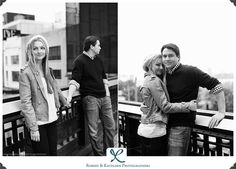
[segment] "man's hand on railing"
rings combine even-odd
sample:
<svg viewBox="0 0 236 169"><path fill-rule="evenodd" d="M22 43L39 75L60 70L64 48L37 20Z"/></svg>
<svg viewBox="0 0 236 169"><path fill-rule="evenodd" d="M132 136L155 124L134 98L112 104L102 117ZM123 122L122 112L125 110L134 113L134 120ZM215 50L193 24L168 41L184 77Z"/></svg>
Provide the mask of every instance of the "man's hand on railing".
<svg viewBox="0 0 236 169"><path fill-rule="evenodd" d="M219 112L213 116L212 117L208 125L209 128L213 128L218 126L220 122L224 119L225 115L225 113L221 113Z"/></svg>

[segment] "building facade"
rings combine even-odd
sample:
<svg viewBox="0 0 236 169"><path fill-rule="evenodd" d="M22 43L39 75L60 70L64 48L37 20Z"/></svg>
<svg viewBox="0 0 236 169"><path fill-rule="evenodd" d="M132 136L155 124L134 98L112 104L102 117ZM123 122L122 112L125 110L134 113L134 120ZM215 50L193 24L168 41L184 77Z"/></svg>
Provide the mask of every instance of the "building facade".
<svg viewBox="0 0 236 169"><path fill-rule="evenodd" d="M83 50L83 41L86 36L91 35L95 35L99 36L101 43L102 50L99 55L104 63L105 71L109 74L117 74L117 70L118 46L118 36L117 38L118 30L118 24L117 26L118 18L118 9L117 11L118 3L66 3L66 25L67 47L67 56L68 60L67 64L68 72L72 72L72 65L73 61Z"/></svg>
<svg viewBox="0 0 236 169"><path fill-rule="evenodd" d="M58 23L49 23L37 22L33 20L17 19L17 20L7 23L3 26L3 29L10 30L16 30L20 31L20 35L16 36L9 37L3 41L3 90L7 91L19 89L19 85L18 78L20 69L26 64L27 60L25 55L25 51L26 45L28 41L33 35L40 34L46 38L49 44L50 49L49 58L49 66L54 69L55 76L58 80L58 84L62 87L66 87L68 86L66 62L67 62L66 53L66 36L65 25Z"/></svg>

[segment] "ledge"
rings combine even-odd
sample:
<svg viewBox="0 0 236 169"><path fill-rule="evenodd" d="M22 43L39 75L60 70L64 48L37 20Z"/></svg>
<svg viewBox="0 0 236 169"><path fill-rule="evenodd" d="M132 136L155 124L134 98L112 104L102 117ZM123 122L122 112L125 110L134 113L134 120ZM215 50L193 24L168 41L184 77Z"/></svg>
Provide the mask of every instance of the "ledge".
<svg viewBox="0 0 236 169"><path fill-rule="evenodd" d="M118 111L121 112L127 113L131 115L131 114L141 116L142 112L140 111L140 107L141 103L137 102L121 101L119 101L118 104ZM197 109L197 113L195 123L196 125L203 126L207 127L212 115L216 114L217 111L216 111ZM217 129L221 129L231 131L233 131L234 127L233 120L233 113L226 112L226 116L216 128Z"/></svg>
<svg viewBox="0 0 236 169"><path fill-rule="evenodd" d="M4 99L3 100L3 113L1 114L6 115L12 113L14 113L20 111L21 111L20 106L21 102L20 104L20 98L19 96L15 96L15 97ZM109 80L109 88L113 88L113 87L117 86L117 78L114 77L112 78L107 79ZM63 88L61 89L64 96L66 97L68 94L68 89L70 88L66 87L68 88ZM74 97L79 95L81 94L77 91L76 91L73 96Z"/></svg>

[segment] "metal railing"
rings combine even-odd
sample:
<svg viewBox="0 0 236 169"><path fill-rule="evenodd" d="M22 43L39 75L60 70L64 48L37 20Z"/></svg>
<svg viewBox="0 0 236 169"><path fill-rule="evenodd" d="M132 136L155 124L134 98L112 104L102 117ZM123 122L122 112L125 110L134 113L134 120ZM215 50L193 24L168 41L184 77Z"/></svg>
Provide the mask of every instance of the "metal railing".
<svg viewBox="0 0 236 169"><path fill-rule="evenodd" d="M72 106L68 108L62 106L58 112L58 117L59 117L57 122L58 130L58 154L61 155L65 154L64 147L69 143L73 140L78 140L78 145L82 146L85 144L84 137L84 120L80 100L80 96L75 96L72 101ZM24 137L27 130L24 124L24 117L20 114L21 112L20 110L3 116L3 155L25 155Z"/></svg>
<svg viewBox="0 0 236 169"><path fill-rule="evenodd" d="M211 117L216 112L212 111L202 110L198 110L196 118L195 125L192 132L190 145L189 150L189 156L233 156L233 117L232 113L226 113L225 119L221 122L219 126L213 129L208 129L207 125ZM119 117L119 136L118 141L119 147L123 147L127 148L127 155L133 156L137 156L141 155L141 146L137 132L138 125L140 124L141 111L139 109L141 103L135 102L119 101L118 105Z"/></svg>
<svg viewBox="0 0 236 169"><path fill-rule="evenodd" d="M81 97L78 93L73 96L71 107L61 107L57 113L59 118L57 122L58 138L58 143L57 147L58 151L58 155L85 155L90 153L83 150L89 145L87 130L85 123L86 123L83 112L82 108ZM14 156L25 155L25 151L27 147L25 147L25 133L27 129L24 124L24 118L21 114L20 107L20 100L19 96L3 100L3 156ZM117 111L117 78L109 79L109 88L111 95L112 107L114 116L116 121ZM68 88L63 89L63 93L66 97L68 90Z"/></svg>

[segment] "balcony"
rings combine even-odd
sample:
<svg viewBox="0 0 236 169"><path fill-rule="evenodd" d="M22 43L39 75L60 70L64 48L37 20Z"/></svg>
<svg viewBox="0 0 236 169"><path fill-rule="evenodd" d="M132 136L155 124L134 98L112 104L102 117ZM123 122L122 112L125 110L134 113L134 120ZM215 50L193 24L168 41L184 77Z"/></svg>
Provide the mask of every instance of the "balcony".
<svg viewBox="0 0 236 169"><path fill-rule="evenodd" d="M59 117L58 120L58 143L57 148L59 156L87 156L92 155L92 151L91 146L89 142L88 135L84 113L82 109L81 97L77 92L73 97L71 107L67 108L62 106L58 112L57 112ZM20 107L20 96L6 99L3 100L3 156L25 156L24 137L24 133L26 130L24 123L24 118L21 114ZM117 121L117 77L109 77L109 86L111 97L113 113L115 121ZM64 88L66 89L62 89L64 96L67 96L68 88Z"/></svg>
<svg viewBox="0 0 236 169"><path fill-rule="evenodd" d="M216 113L215 111L197 110L197 114L195 123L196 123L191 136L191 139L188 156L233 156L233 113L226 113L226 116L217 127L213 129L208 129L207 125L212 115ZM139 108L141 104L137 102L119 101L118 105L119 117L119 132L118 141L119 147L123 147L127 148L127 155L132 156L139 156L141 153L141 147L138 135L137 134L137 129L140 122L141 112Z"/></svg>

